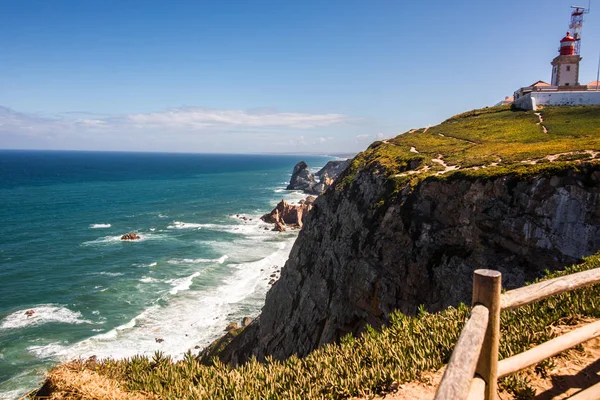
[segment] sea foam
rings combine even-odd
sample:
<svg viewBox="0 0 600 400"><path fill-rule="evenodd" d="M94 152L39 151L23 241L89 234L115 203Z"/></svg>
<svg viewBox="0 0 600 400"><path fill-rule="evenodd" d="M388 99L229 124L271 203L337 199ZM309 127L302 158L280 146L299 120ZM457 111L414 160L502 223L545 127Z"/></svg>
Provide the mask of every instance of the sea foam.
<svg viewBox="0 0 600 400"><path fill-rule="evenodd" d="M93 229L106 228L110 228L111 226L111 224L105 224L99 223L101 224L91 224L90 223L89 228Z"/></svg>
<svg viewBox="0 0 600 400"><path fill-rule="evenodd" d="M64 323L71 324L92 323L91 321L83 319L81 313L72 311L64 307L48 304L43 304L27 309L23 309L15 312L7 316L0 325L0 329L14 329L35 326L50 323ZM34 314L28 317L25 313L29 310L33 310Z"/></svg>
<svg viewBox="0 0 600 400"><path fill-rule="evenodd" d="M232 269L216 287L200 290L189 290L193 280L200 275L198 271L186 277L170 280L173 289L162 298L161 305L154 304L125 324L70 346L62 347L56 343L38 352L46 356L53 351L56 358L63 360L94 355L100 358L110 357L118 359L140 355L152 356L158 350L177 359L181 358L187 350L197 345L205 346L221 335L224 328L229 322L238 320L245 316L258 314L264 302L264 297L270 285L268 283L271 274L281 267L289 255L294 239L290 238L278 243L271 243L273 252L255 261L238 263L226 266ZM165 341L157 342L158 337Z"/></svg>
<svg viewBox="0 0 600 400"><path fill-rule="evenodd" d="M146 233L138 233L140 238L135 240L122 240L121 235L111 236L106 236L93 240L84 242L80 245L86 246L93 245L109 245L119 243L138 243L143 242L147 240L157 240L166 239L165 235L160 234Z"/></svg>
<svg viewBox="0 0 600 400"><path fill-rule="evenodd" d="M166 261L170 264L176 265L183 264L187 264L208 263L212 263L223 264L227 259L228 257L229 256L225 255L216 259L206 259L202 258L192 259L180 259Z"/></svg>
<svg viewBox="0 0 600 400"><path fill-rule="evenodd" d="M172 225L167 226L168 229L200 229L202 225L197 223L193 223L177 221L173 221Z"/></svg>
<svg viewBox="0 0 600 400"><path fill-rule="evenodd" d="M161 281L157 279L150 277L144 276L138 280L140 281L138 282L145 283L155 283Z"/></svg>

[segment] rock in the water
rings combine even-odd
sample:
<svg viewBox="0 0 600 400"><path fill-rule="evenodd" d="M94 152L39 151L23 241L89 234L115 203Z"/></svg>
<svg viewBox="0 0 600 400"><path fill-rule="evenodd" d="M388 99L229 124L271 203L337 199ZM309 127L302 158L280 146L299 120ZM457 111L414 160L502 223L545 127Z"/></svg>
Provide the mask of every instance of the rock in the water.
<svg viewBox="0 0 600 400"><path fill-rule="evenodd" d="M280 222L277 222L272 230L273 231L281 232L285 232L286 230L285 226Z"/></svg>
<svg viewBox="0 0 600 400"><path fill-rule="evenodd" d="M242 321L242 327L246 327L247 326L252 322L252 318L248 317L244 317Z"/></svg>
<svg viewBox="0 0 600 400"><path fill-rule="evenodd" d="M138 240L142 238L135 233L131 232L132 233L128 233L121 236L121 240Z"/></svg>
<svg viewBox="0 0 600 400"><path fill-rule="evenodd" d="M286 190L303 190L305 193L310 194L318 195L322 193L330 186L331 186L336 176L346 168L349 164L351 160L346 160L342 161L330 161L318 172L314 176L310 172L308 166L304 161L299 162L294 168L290 182Z"/></svg>
<svg viewBox="0 0 600 400"><path fill-rule="evenodd" d="M312 208L312 203L302 202L298 205L292 205L283 200L268 214L264 214L261 218L264 222L277 224L273 230L285 231L285 225L302 228L303 222L307 214ZM279 229L283 228L283 230Z"/></svg>
<svg viewBox="0 0 600 400"><path fill-rule="evenodd" d="M35 311L31 309L29 310L27 310L24 314L28 317L30 317L34 315Z"/></svg>
<svg viewBox="0 0 600 400"><path fill-rule="evenodd" d="M311 188L317 183L315 178L310 172L307 164L303 160L295 165L290 182L286 189L289 190L306 190Z"/></svg>
<svg viewBox="0 0 600 400"><path fill-rule="evenodd" d="M225 329L226 332L228 332L232 330L238 329L238 324L235 322L230 322Z"/></svg>

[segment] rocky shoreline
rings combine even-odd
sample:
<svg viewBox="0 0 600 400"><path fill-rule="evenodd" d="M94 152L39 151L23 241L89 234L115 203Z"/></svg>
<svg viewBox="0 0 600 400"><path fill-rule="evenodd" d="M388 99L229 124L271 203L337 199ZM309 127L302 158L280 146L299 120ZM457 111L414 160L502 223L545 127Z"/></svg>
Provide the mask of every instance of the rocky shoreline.
<svg viewBox="0 0 600 400"><path fill-rule="evenodd" d="M300 190L309 195L297 205L290 204L283 200L269 213L262 216L261 219L265 222L274 224L273 231L284 232L287 228L300 229L303 227L305 219L312 208L317 196L323 193L333 184L334 180L349 164L350 159L341 161L330 161L314 175L310 173L308 165L303 161L301 161L295 165L290 182L285 190Z"/></svg>
<svg viewBox="0 0 600 400"><path fill-rule="evenodd" d="M259 217L262 221L274 225L271 231L284 232L288 229L302 229L309 213L313 208L316 197L332 186L336 177L348 166L351 160L330 161L314 175L310 173L308 165L302 160L295 165L287 190L303 190L308 196L297 204L291 204L282 199L271 212ZM237 322L230 322L224 329L226 333L212 343L200 353L200 357L208 362L213 356L221 352L225 346L253 321L250 317L244 317L240 327ZM280 269L270 276L269 285L274 285L280 277L281 271ZM252 219L236 213L237 218L247 221Z"/></svg>

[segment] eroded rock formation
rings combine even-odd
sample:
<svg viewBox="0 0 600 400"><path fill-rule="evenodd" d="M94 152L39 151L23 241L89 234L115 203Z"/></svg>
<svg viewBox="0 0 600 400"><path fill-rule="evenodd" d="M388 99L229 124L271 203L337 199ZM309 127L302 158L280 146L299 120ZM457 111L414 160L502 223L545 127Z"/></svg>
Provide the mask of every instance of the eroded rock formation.
<svg viewBox="0 0 600 400"><path fill-rule="evenodd" d="M303 160L295 165L290 182L286 189L289 190L296 190L311 191L312 188L317 182L313 174L310 173L308 166Z"/></svg>
<svg viewBox="0 0 600 400"><path fill-rule="evenodd" d="M285 231L285 225L297 228L302 228L304 220L308 212L312 209L312 205L314 201L314 197L310 196L305 200L301 200L298 205L292 205L283 200L269 213L262 216L261 218L264 222L276 224L274 230L280 231Z"/></svg>
<svg viewBox="0 0 600 400"><path fill-rule="evenodd" d="M327 188L331 186L336 176L348 166L350 160L346 160L342 161L330 161L320 170L314 175L310 173L308 166L304 161L299 162L294 168L290 182L286 189L289 190L301 190L308 194L315 195L319 195L324 192Z"/></svg>

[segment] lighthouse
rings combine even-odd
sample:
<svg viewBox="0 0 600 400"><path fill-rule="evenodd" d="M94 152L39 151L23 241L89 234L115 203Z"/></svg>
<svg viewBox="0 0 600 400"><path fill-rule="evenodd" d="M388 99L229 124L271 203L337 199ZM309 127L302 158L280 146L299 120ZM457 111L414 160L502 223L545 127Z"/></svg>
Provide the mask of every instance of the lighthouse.
<svg viewBox="0 0 600 400"><path fill-rule="evenodd" d="M589 7L572 6L571 20L569 26L570 31L560 40L559 54L551 61L552 69L551 84L542 81L538 81L526 87L522 87L514 92L512 107L525 110L537 110L537 106L577 106L600 105L600 92L598 83L595 81L587 85L580 85L579 80L579 64L582 59L580 55L581 41L581 34L584 14L589 13Z"/></svg>
<svg viewBox="0 0 600 400"><path fill-rule="evenodd" d="M570 32L567 32L566 36L560 40L559 55L553 59L551 63L552 67L552 72L551 85L560 87L563 86L579 86L579 63L582 59L580 55L576 53L576 43L578 39L571 36Z"/></svg>

